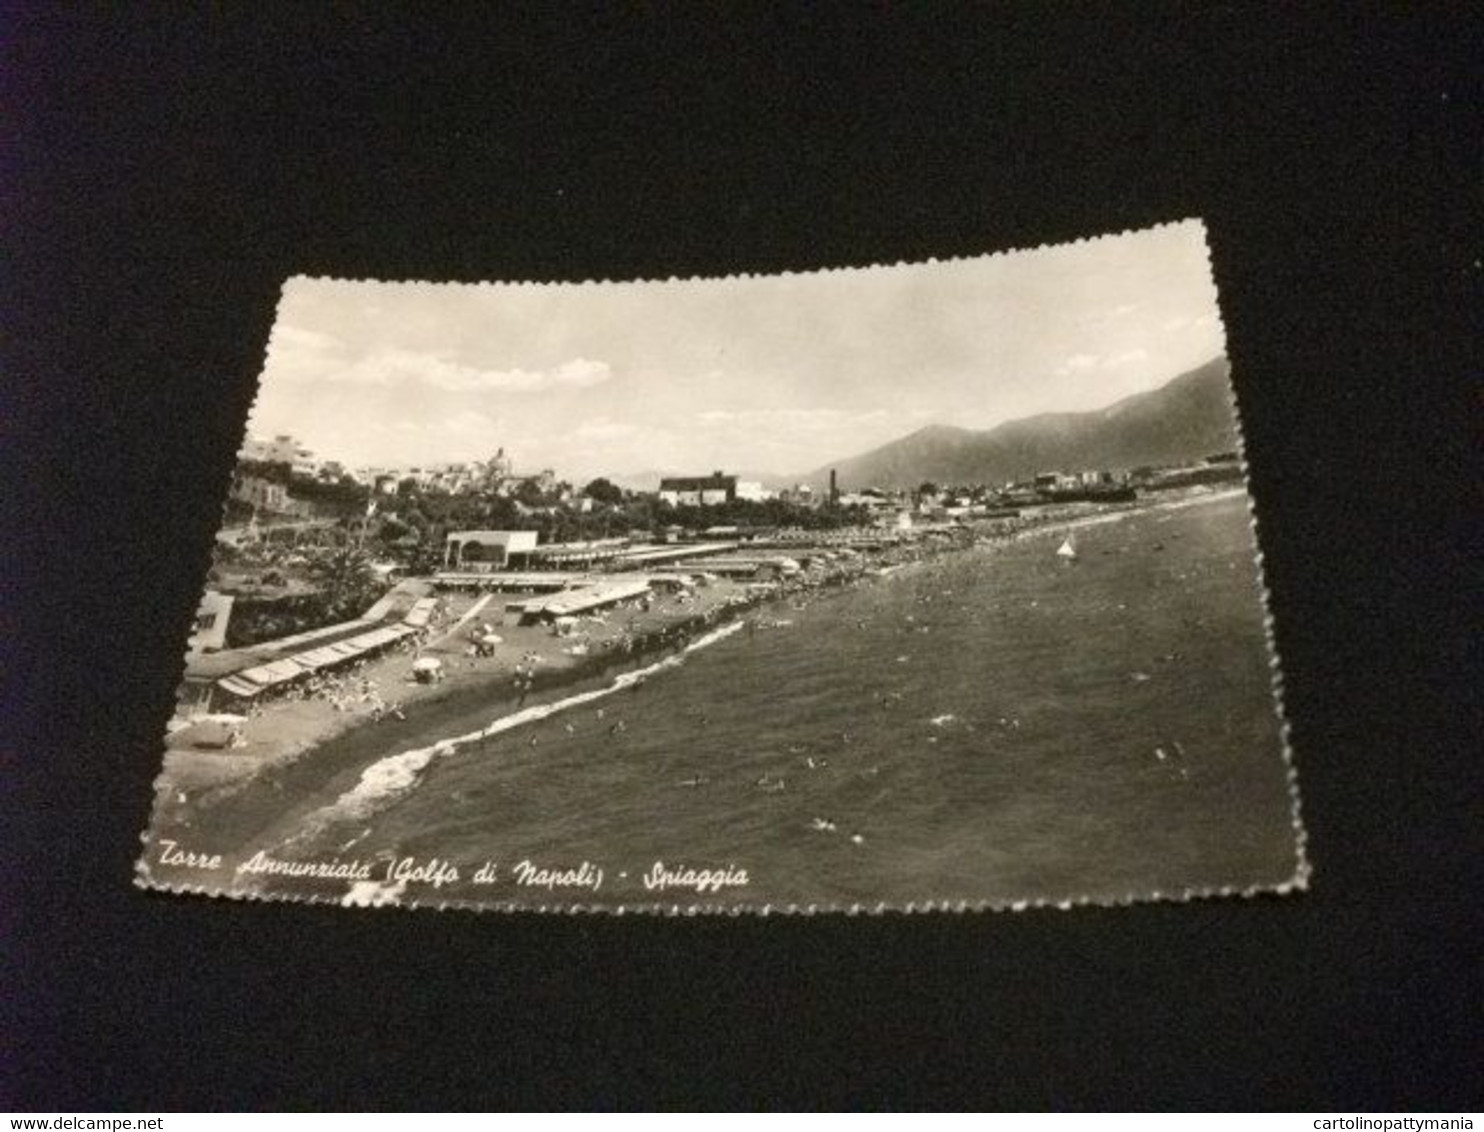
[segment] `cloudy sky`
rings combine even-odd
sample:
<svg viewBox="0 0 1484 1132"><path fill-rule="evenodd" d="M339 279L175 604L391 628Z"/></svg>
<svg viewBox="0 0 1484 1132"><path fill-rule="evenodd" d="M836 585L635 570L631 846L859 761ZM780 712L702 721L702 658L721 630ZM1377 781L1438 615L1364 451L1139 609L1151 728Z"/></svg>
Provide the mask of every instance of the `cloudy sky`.
<svg viewBox="0 0 1484 1132"><path fill-rule="evenodd" d="M980 429L1039 412L1094 409L1161 383L1222 353L1223 341L1201 224L1186 222L1144 232L973 260L763 277L586 285L426 285L292 279L285 287L249 432L254 435L294 434L320 456L347 464L405 466L489 457L502 445L521 472L550 467L575 483L603 473L736 471L793 475L870 449L933 422Z"/></svg>

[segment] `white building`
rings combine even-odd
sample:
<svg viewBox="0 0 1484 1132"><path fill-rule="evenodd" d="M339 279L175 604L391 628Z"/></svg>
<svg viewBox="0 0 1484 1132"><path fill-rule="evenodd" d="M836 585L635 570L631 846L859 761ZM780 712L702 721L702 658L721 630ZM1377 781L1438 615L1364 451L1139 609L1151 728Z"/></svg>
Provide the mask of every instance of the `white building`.
<svg viewBox="0 0 1484 1132"><path fill-rule="evenodd" d="M675 505L709 506L737 500L760 502L774 497L774 493L765 489L759 481L740 481L735 475L728 475L718 470L708 476L692 477L666 477L661 480L658 494L662 501Z"/></svg>
<svg viewBox="0 0 1484 1132"><path fill-rule="evenodd" d="M287 512L288 493L284 485L260 477L243 475L235 479L231 487L229 494L232 499L256 508L273 512Z"/></svg>
<svg viewBox="0 0 1484 1132"><path fill-rule="evenodd" d="M196 614L187 648L188 658L198 656L205 652L216 651L225 647L226 632L234 600L232 596L208 589L204 592Z"/></svg>
<svg viewBox="0 0 1484 1132"><path fill-rule="evenodd" d="M537 545L537 531L466 530L450 532L446 538L444 566L449 569L460 569L472 564L484 569L502 569L513 564L513 560L519 559L521 564L526 564Z"/></svg>
<svg viewBox="0 0 1484 1132"><path fill-rule="evenodd" d="M311 475L316 473L320 463L311 451L290 434L278 434L270 440L250 436L244 444L241 455L244 459L256 461L287 464L296 472Z"/></svg>

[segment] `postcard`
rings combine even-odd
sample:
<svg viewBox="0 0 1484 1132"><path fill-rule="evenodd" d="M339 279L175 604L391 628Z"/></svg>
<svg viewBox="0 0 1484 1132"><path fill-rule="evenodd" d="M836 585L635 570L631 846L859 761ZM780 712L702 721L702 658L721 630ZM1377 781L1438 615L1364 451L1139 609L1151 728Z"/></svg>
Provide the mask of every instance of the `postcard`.
<svg viewBox="0 0 1484 1132"><path fill-rule="evenodd" d="M371 906L549 911L830 912L1016 909L1297 891L1309 881L1234 390L1203 224L1189 222L974 258L772 275L568 284L376 282L297 277L286 282L190 638L137 877L140 886L180 893Z"/></svg>

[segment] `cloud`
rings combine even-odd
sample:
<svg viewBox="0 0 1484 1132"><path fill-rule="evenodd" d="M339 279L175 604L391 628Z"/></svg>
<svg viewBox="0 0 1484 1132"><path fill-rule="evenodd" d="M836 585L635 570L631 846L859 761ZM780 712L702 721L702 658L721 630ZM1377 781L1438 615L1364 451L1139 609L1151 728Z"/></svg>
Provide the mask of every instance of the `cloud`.
<svg viewBox="0 0 1484 1132"><path fill-rule="evenodd" d="M1096 355L1079 353L1069 356L1056 371L1061 374L1093 368L1099 364L1100 358Z"/></svg>
<svg viewBox="0 0 1484 1132"><path fill-rule="evenodd" d="M1097 369L1110 369L1145 363L1149 360L1149 353L1141 347L1106 355L1079 353L1069 356L1054 372L1059 376L1068 376L1073 373Z"/></svg>
<svg viewBox="0 0 1484 1132"><path fill-rule="evenodd" d="M366 357L348 367L333 370L325 374L327 381L388 386L419 383L450 392L487 392L534 393L557 388L585 388L607 381L612 375L610 367L605 363L576 358L549 369L485 369L453 360L442 354L397 350L384 350Z"/></svg>
<svg viewBox="0 0 1484 1132"><path fill-rule="evenodd" d="M612 376L611 367L606 363L579 357L562 364L551 373L554 383L582 388L593 386L609 380Z"/></svg>
<svg viewBox="0 0 1484 1132"><path fill-rule="evenodd" d="M695 419L703 425L734 427L745 429L784 429L798 431L825 431L858 425L876 423L889 418L890 414L882 408L864 412L825 408L780 408L776 409L708 410L695 413Z"/></svg>
<svg viewBox="0 0 1484 1132"><path fill-rule="evenodd" d="M527 394L565 388L576 389L591 387L612 379L613 371L607 363L578 356L548 368L486 368L456 358L449 352L383 348L354 358L339 340L330 335L286 324L276 327L270 341L269 362L275 376L298 380L383 387L422 385L449 392L498 392Z"/></svg>
<svg viewBox="0 0 1484 1132"><path fill-rule="evenodd" d="M631 437L639 433L639 428L632 424L616 422L606 418L599 418L581 422L570 434L576 438L595 441L610 441Z"/></svg>
<svg viewBox="0 0 1484 1132"><path fill-rule="evenodd" d="M487 434L499 429L499 423L488 415L472 410L464 410L448 416L430 420L411 419L405 416L394 420L374 419L357 426L355 431L361 433L372 433L385 436L430 438L434 440L456 436Z"/></svg>
<svg viewBox="0 0 1484 1132"><path fill-rule="evenodd" d="M285 323L279 323L273 329L270 336L269 354L322 354L340 350L342 344L334 336Z"/></svg>
<svg viewBox="0 0 1484 1132"><path fill-rule="evenodd" d="M545 464L565 469L569 476L584 479L600 474L621 473L638 469L686 464L694 434L677 434L666 428L648 423L627 423L601 417L587 420L557 435L545 435L526 442L513 441L508 446L519 452L529 452Z"/></svg>
<svg viewBox="0 0 1484 1132"><path fill-rule="evenodd" d="M497 422L485 414L472 410L464 410L443 422L441 427L449 432L460 433L486 433L497 429Z"/></svg>

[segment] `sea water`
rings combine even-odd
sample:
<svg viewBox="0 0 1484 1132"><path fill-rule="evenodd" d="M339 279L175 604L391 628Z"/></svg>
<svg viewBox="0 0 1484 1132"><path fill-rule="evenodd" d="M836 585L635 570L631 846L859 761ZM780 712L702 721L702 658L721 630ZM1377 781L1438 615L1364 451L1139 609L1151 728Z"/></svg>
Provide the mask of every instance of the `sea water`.
<svg viewBox="0 0 1484 1132"><path fill-rule="evenodd" d="M745 869L748 884L705 897L708 903L784 906L1107 900L1280 885L1296 872L1295 831L1246 497L1128 513L1075 531L1076 560L1056 555L1065 530L946 554L837 591L776 604L636 673L602 680L501 719L467 704L453 714L430 705L396 732L394 750L361 752L360 765L272 824L271 847L281 854L539 863L554 868L600 863L609 880L583 904L651 903L640 879L655 865ZM669 892L663 902L688 902L695 894Z"/></svg>

